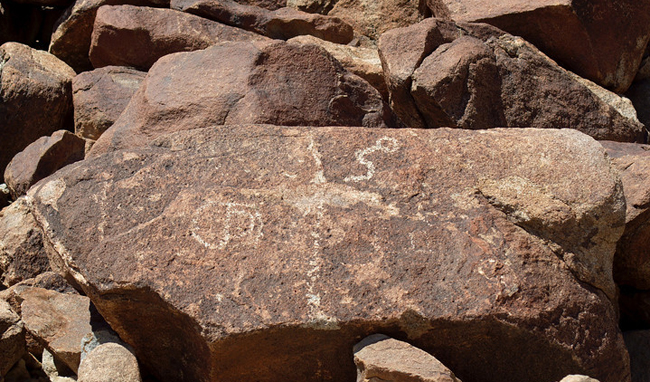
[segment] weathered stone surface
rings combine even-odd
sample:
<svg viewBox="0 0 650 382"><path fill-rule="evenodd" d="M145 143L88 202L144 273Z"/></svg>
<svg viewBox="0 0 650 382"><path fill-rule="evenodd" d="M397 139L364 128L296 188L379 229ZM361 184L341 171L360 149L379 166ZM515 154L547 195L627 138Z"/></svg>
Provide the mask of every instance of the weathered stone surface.
<svg viewBox="0 0 650 382"><path fill-rule="evenodd" d="M78 382L109 382L113 381L134 382L140 382L141 380L137 358L125 347L116 343L106 343L94 348L81 363L78 374Z"/></svg>
<svg viewBox="0 0 650 382"><path fill-rule="evenodd" d="M30 187L40 180L52 174L59 169L71 163L84 159L85 140L66 130L58 130L50 136L40 137L15 156L6 168L4 174L4 178L13 198L16 199L25 194Z"/></svg>
<svg viewBox="0 0 650 382"><path fill-rule="evenodd" d="M232 0L173 0L171 4L172 8L194 14L240 28L255 32L272 38L285 40L300 35L311 35L325 40L343 44L350 42L353 38L353 28L349 24L337 17L327 16L303 12L292 8L283 7L272 11L252 5L241 4Z"/></svg>
<svg viewBox="0 0 650 382"><path fill-rule="evenodd" d="M620 97L561 68L533 46L520 38L511 36L493 27L479 24L455 24L434 19L428 19L413 27L395 29L384 34L379 42L380 55L385 70L393 108L406 125L412 127L460 127L473 129L504 126L549 128L572 127L598 139L625 141L642 141L644 136L642 124L637 120L634 111Z"/></svg>
<svg viewBox="0 0 650 382"><path fill-rule="evenodd" d="M72 370L76 372L79 366L81 349L81 341L84 336L92 331L91 323L90 302L89 297L73 294L64 294L44 289L32 287L27 287L15 292L22 301L21 308L21 314L26 330L48 349L55 357L62 361Z"/></svg>
<svg viewBox="0 0 650 382"><path fill-rule="evenodd" d="M354 347L354 360L357 367L357 382L366 382L383 381L392 382L460 382L451 371L433 356L405 342L396 340L381 334L376 334L366 338Z"/></svg>
<svg viewBox="0 0 650 382"><path fill-rule="evenodd" d="M49 270L49 261L42 240L42 231L34 219L24 198L20 198L0 212L0 279L5 286L10 286L24 280L35 277L40 274Z"/></svg>
<svg viewBox="0 0 650 382"><path fill-rule="evenodd" d="M606 382L629 381L629 364L611 301L593 283L612 293L611 265L616 243L623 230L625 207L620 183L600 144L574 130L505 129L474 131L455 129L368 129L348 127L306 128L245 125L186 131L159 138L152 146L115 152L73 164L29 190L36 215L73 275L120 337L133 346L138 359L166 380L353 381L352 345L371 333L384 333L432 353L462 380L501 381L507 380L554 381L572 373L590 374Z"/></svg>
<svg viewBox="0 0 650 382"><path fill-rule="evenodd" d="M593 378L587 376L572 374L574 375L569 375L562 379L560 382L599 382L599 381Z"/></svg>
<svg viewBox="0 0 650 382"><path fill-rule="evenodd" d="M7 373L18 360L24 355L26 350L25 341L25 337L22 323L19 316L12 311L8 303L0 298L0 380Z"/></svg>
<svg viewBox="0 0 650 382"><path fill-rule="evenodd" d="M650 381L650 366L649 362L650 358L650 331L646 330L639 330L635 331L628 331L623 333L624 339L629 352L632 376L632 382L645 382Z"/></svg>
<svg viewBox="0 0 650 382"><path fill-rule="evenodd" d="M0 141L2 145L0 152L0 170L3 174L5 168L15 154L43 135L48 135L72 123L72 103L71 80L75 75L74 71L63 62L47 52L36 50L21 44L9 42L0 46Z"/></svg>
<svg viewBox="0 0 650 382"><path fill-rule="evenodd" d="M354 74L364 79L379 91L384 99L388 101L388 92L381 62L377 49L358 47L333 43L308 35L291 38L288 43L311 44L320 46L326 50L343 65L344 68Z"/></svg>
<svg viewBox="0 0 650 382"><path fill-rule="evenodd" d="M536 0L532 1L510 0L427 0L434 15L438 17L447 17L460 22L483 22L491 24L514 35L521 36L570 70L616 92L624 92L631 84L637 72L650 37L650 3L633 0L596 0L590 1L568 0Z"/></svg>
<svg viewBox="0 0 650 382"><path fill-rule="evenodd" d="M49 51L67 63L78 72L90 70L93 68L89 58L89 52L91 44L91 37L97 10L104 5L130 4L135 5L169 7L169 0L76 0L66 11L60 18L55 25L50 44Z"/></svg>
<svg viewBox="0 0 650 382"><path fill-rule="evenodd" d="M650 145L601 141L611 159L614 166L620 171L626 202L626 226L624 234L619 242L614 264L614 276L617 283L644 290L650 289L650 187L648 180L650 174Z"/></svg>
<svg viewBox="0 0 650 382"><path fill-rule="evenodd" d="M349 126L383 127L390 124L390 114L378 91L361 78L348 72L322 48L277 42L222 43L202 51L169 55L160 60L152 67L140 88L116 123L103 134L89 153L91 157L116 149L140 146L165 133L212 125L251 123L267 123L276 125Z"/></svg>
<svg viewBox="0 0 650 382"><path fill-rule="evenodd" d="M133 67L142 70L148 70L160 57L177 52L200 50L223 41L238 41L261 40L262 36L196 16L170 9L164 9L126 5L102 6L97 12L93 29L89 56L92 64L96 68L112 65Z"/></svg>
<svg viewBox="0 0 650 382"><path fill-rule="evenodd" d="M108 66L98 69L82 73L76 76L72 82L74 111L75 133L84 138L95 140L118 119L147 73L125 67Z"/></svg>

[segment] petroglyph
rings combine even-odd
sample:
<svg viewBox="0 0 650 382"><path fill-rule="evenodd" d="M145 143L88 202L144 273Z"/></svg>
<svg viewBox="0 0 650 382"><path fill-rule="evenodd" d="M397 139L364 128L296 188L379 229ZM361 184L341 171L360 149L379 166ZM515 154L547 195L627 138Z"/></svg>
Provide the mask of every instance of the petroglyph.
<svg viewBox="0 0 650 382"><path fill-rule="evenodd" d="M236 242L248 245L254 245L258 243L262 235L263 222L261 214L257 211L257 207L253 204L246 204L231 202L208 201L195 211L192 221L191 234L194 239L207 248L212 249L225 249L232 242ZM220 217L224 218L220 222Z"/></svg>
<svg viewBox="0 0 650 382"><path fill-rule="evenodd" d="M314 177L311 181L311 183L318 184L322 184L327 181L324 175L324 170L321 159L321 155L316 146L313 137L310 137L310 143L308 149L312 154L315 164L317 168L317 171Z"/></svg>
<svg viewBox="0 0 650 382"><path fill-rule="evenodd" d="M395 138L387 137L382 137L372 146L362 150L357 151L355 155L359 163L367 167L367 173L364 175L349 176L343 179L346 182L352 181L357 182L371 179L374 175L375 171L375 167L374 163L366 159L366 156L375 152L379 151L387 153L392 153L399 149L399 143Z"/></svg>

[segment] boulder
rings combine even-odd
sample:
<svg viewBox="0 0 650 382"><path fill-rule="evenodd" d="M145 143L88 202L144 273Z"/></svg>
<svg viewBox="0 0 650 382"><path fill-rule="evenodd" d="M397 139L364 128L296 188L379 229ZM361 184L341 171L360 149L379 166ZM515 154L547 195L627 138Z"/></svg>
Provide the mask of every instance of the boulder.
<svg viewBox="0 0 650 382"><path fill-rule="evenodd" d="M91 304L88 297L75 294L64 294L49 290L33 287L25 287L15 292L21 304L21 314L26 330L33 336L59 360L69 367L72 371L76 372L79 366L81 350L81 341L84 336L92 332L91 319Z"/></svg>
<svg viewBox="0 0 650 382"><path fill-rule="evenodd" d="M383 381L392 382L460 382L451 371L433 356L405 342L396 340L382 334L376 334L366 338L354 347L354 360L357 367L357 382L366 382Z"/></svg>
<svg viewBox="0 0 650 382"><path fill-rule="evenodd" d="M71 81L76 73L63 62L47 52L36 50L22 44L9 42L0 46L0 127L0 141L2 145L0 152L0 171L4 174L4 169L13 157L31 143L43 135L48 135L72 124L72 100Z"/></svg>
<svg viewBox="0 0 650 382"><path fill-rule="evenodd" d="M630 86L637 72L650 37L650 3L633 0L594 0L590 1L564 0L553 1L545 0L522 1L518 0L425 0L435 17L450 18L459 22L479 22L491 24L513 35L520 36L530 42L566 68L615 92L622 93Z"/></svg>
<svg viewBox="0 0 650 382"><path fill-rule="evenodd" d="M560 382L599 382L599 381L593 378L584 375L580 375L574 374L573 375L569 375L562 379Z"/></svg>
<svg viewBox="0 0 650 382"><path fill-rule="evenodd" d="M71 163L84 159L85 140L66 130L58 130L50 136L40 137L15 156L6 168L4 174L4 178L13 198L16 199L25 194L32 185L55 172L59 169Z"/></svg>
<svg viewBox="0 0 650 382"><path fill-rule="evenodd" d="M50 269L48 257L42 241L42 231L34 219L24 198L20 198L0 212L0 280L2 284L8 287L24 280L32 278Z"/></svg>
<svg viewBox="0 0 650 382"><path fill-rule="evenodd" d="M200 50L223 41L238 41L261 40L261 36L200 17L170 9L164 9L126 5L103 6L98 9L93 29L89 56L92 64L96 68L112 65L127 66L146 71L162 56L177 52Z"/></svg>
<svg viewBox="0 0 650 382"><path fill-rule="evenodd" d="M156 139L150 146L116 151L73 164L33 187L29 193L37 217L67 268L119 336L133 347L138 359L165 381L330 381L355 380L352 346L371 333L384 333L433 354L464 381L555 381L571 373L590 374L604 382L629 381L629 363L611 300L598 288L615 295L611 269L616 243L624 229L625 205L620 182L600 144L575 130L497 129L474 131L455 129L371 129L348 127L276 127L268 125L241 125L183 131Z"/></svg>
<svg viewBox="0 0 650 382"><path fill-rule="evenodd" d="M72 81L74 112L75 134L86 139L95 140L116 121L126 107L131 98L140 85L147 73L125 67L109 66L82 73L76 76Z"/></svg>
<svg viewBox="0 0 650 382"><path fill-rule="evenodd" d="M312 45L304 46L277 41L272 43L262 42L222 43L202 51L169 55L158 61L152 68L120 118L100 138L88 154L94 156L108 151L145 144L157 136L170 132L212 125L255 123L283 125L329 126L327 125L381 127L391 124L390 115L378 91L361 78L348 72L330 55L323 49Z"/></svg>
<svg viewBox="0 0 650 382"><path fill-rule="evenodd" d="M127 4L148 6L169 7L169 0L76 0L57 21L54 27L49 47L49 51L67 63L78 72L90 70L93 68L89 58L89 53L94 22L97 11L102 5L110 5Z"/></svg>
<svg viewBox="0 0 650 382"><path fill-rule="evenodd" d="M343 65L344 68L352 73L357 75L365 80L378 90L386 101L388 101L388 92L381 62L377 49L358 47L333 43L308 35L304 35L293 38L287 41L290 43L318 45L326 50Z"/></svg>
<svg viewBox="0 0 650 382"><path fill-rule="evenodd" d="M349 24L337 17L319 15L304 12L291 8L284 7L272 11L252 5L241 4L232 0L173 0L171 6L176 9L230 25L258 33L274 39L281 39L285 40L300 35L312 35L321 39L343 44L350 42L353 38L353 29Z"/></svg>
<svg viewBox="0 0 650 382"><path fill-rule="evenodd" d="M626 202L626 226L625 231L618 245L614 265L614 277L617 283L642 290L650 290L650 186L647 181L650 174L650 145L602 141L601 143L611 158L614 167L620 171Z"/></svg>
<svg viewBox="0 0 650 382"><path fill-rule="evenodd" d="M142 381L137 360L133 353L120 344L110 342L100 345L93 349L81 363L78 373L78 382L110 382L114 381L131 382L140 382Z"/></svg>
<svg viewBox="0 0 650 382"><path fill-rule="evenodd" d="M19 316L12 311L8 303L0 298L0 380L13 367L15 363L19 361L26 352L25 339L25 335L22 323Z"/></svg>
<svg viewBox="0 0 650 382"><path fill-rule="evenodd" d="M382 35L379 44L379 52L386 75L392 105L396 114L410 127L457 127L477 129L501 126L551 128L572 127L598 139L622 141L640 141L644 139L643 128L630 104L616 95L563 69L534 47L520 38L509 35L493 27L480 24L458 24L436 19L428 19L411 27L394 29Z"/></svg>
<svg viewBox="0 0 650 382"><path fill-rule="evenodd" d="M650 331L646 330L637 330L633 331L627 331L623 333L624 339L629 352L632 376L632 382L645 382L650 381L650 366L649 362L650 358Z"/></svg>

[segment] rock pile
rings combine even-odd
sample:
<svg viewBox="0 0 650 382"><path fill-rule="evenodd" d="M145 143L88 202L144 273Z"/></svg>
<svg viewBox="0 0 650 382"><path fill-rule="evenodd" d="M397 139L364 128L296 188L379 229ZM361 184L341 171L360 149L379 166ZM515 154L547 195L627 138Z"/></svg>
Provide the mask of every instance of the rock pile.
<svg viewBox="0 0 650 382"><path fill-rule="evenodd" d="M650 146L646 146L650 96L650 5L634 0L561 1L405 0L0 0L0 171L0 382L19 381L362 381L493 382L521 380L536 382L648 382L647 355L650 351Z"/></svg>

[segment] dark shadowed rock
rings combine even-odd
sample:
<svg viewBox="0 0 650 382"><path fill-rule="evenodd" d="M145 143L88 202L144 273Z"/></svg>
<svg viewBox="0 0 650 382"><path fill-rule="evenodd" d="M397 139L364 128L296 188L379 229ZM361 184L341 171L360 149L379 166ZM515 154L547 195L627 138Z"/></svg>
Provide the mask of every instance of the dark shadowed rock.
<svg viewBox="0 0 650 382"><path fill-rule="evenodd" d="M350 42L353 38L353 30L351 26L339 18L303 12L295 9L284 7L272 11L257 6L242 4L232 0L173 0L171 6L176 9L257 33L276 39L281 39L285 40L300 35L311 35L325 40L343 44Z"/></svg>
<svg viewBox="0 0 650 382"><path fill-rule="evenodd" d="M24 195L31 186L40 180L52 174L62 167L80 160L84 159L85 140L66 130L58 130L50 136L41 137L32 143L14 157L5 170L4 177L8 187L14 199Z"/></svg>
<svg viewBox="0 0 650 382"><path fill-rule="evenodd" d="M645 382L650 381L650 331L646 330L638 330L636 331L628 331L623 333L624 339L629 352L632 376L632 382Z"/></svg>
<svg viewBox="0 0 650 382"><path fill-rule="evenodd" d="M650 78L633 83L625 94L632 102L637 111L640 122L644 124L646 128L650 127Z"/></svg>
<svg viewBox="0 0 650 382"><path fill-rule="evenodd" d="M20 198L0 212L0 279L5 286L10 286L24 280L29 279L49 270L49 261L42 240L42 231L34 219L24 198Z"/></svg>
<svg viewBox="0 0 650 382"><path fill-rule="evenodd" d="M357 382L366 382L385 381L390 382L460 382L451 371L433 356L405 342L396 340L380 334L375 334L364 339L354 347L354 360L357 367Z"/></svg>
<svg viewBox="0 0 650 382"><path fill-rule="evenodd" d="M80 74L72 80L75 128L75 133L84 138L95 140L118 119L147 73L124 67L109 66Z"/></svg>
<svg viewBox="0 0 650 382"><path fill-rule="evenodd" d="M32 44L38 36L40 25L43 19L43 13L39 7L27 4L19 4L10 0L2 0L0 3L0 45L11 41L26 44Z"/></svg>
<svg viewBox="0 0 650 382"><path fill-rule="evenodd" d="M367 335L380 332L408 342L435 356L463 380L500 381L508 380L553 381L573 372L592 375L606 382L629 381L629 366L612 303L590 283L614 294L611 266L616 243L623 230L625 207L620 183L600 144L574 130L494 129L484 131L387 129L281 127L245 125L186 131L160 138L152 146L114 152L69 166L29 190L37 217L72 274L119 336L134 347L137 357L165 381L354 381L352 346Z"/></svg>
<svg viewBox="0 0 650 382"><path fill-rule="evenodd" d="M19 316L12 311L8 303L0 298L0 380L26 352L25 337L23 326Z"/></svg>
<svg viewBox="0 0 650 382"><path fill-rule="evenodd" d="M95 68L111 65L128 66L147 71L160 57L171 53L204 49L219 42L261 40L261 36L200 17L170 9L164 9L126 5L102 6L97 12L92 35L89 59Z"/></svg>
<svg viewBox="0 0 650 382"><path fill-rule="evenodd" d="M461 22L483 22L491 24L514 35L521 36L570 70L601 85L620 93L625 91L631 84L637 72L650 37L650 3L636 0L593 0L589 1L571 0L535 0L531 1L511 0L427 0L435 17L449 18Z"/></svg>
<svg viewBox="0 0 650 382"><path fill-rule="evenodd" d="M143 145L155 137L169 132L196 128L201 126L246 123L268 123L278 125L326 126L330 125L380 127L389 125L389 112L378 91L361 78L348 72L330 55L323 49L312 45L306 46L277 42L222 43L203 51L170 55L158 61L152 68L124 112L112 127L103 134L89 154L94 155L121 148Z"/></svg>
<svg viewBox="0 0 650 382"><path fill-rule="evenodd" d="M626 226L624 234L619 242L614 264L614 276L617 283L643 290L650 290L650 185L648 181L650 174L650 146L637 144L602 141L601 143L611 158L613 164L620 172L627 205L626 210Z"/></svg>
<svg viewBox="0 0 650 382"><path fill-rule="evenodd" d="M406 125L413 127L460 127L473 129L504 126L549 128L572 127L596 138L623 141L642 141L644 136L643 128L629 102L606 90L563 69L530 44L521 39L484 24L455 24L430 18L413 27L393 29L382 36L379 46L393 108Z"/></svg>
<svg viewBox="0 0 650 382"><path fill-rule="evenodd" d="M110 5L127 4L149 6L169 7L169 0L76 0L66 11L57 22L53 31L49 48L49 51L67 63L78 72L89 70L93 68L89 58L89 53L94 22L97 11L102 5Z"/></svg>
<svg viewBox="0 0 650 382"><path fill-rule="evenodd" d="M18 43L7 43L0 46L0 141L2 145L0 152L0 172L4 173L4 169L15 155L41 136L50 134L57 130L67 127L72 123L72 100L71 81L75 74L73 70L63 62L47 52L36 50Z"/></svg>

